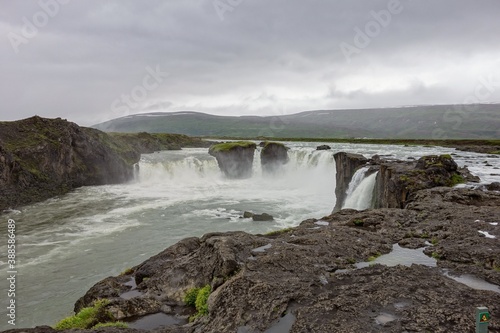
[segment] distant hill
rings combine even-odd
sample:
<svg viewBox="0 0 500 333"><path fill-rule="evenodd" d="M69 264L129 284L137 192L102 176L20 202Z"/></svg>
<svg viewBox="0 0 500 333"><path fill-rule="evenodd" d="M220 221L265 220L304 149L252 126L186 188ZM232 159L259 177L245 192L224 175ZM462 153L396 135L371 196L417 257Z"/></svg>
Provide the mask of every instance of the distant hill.
<svg viewBox="0 0 500 333"><path fill-rule="evenodd" d="M500 104L481 104L477 105L442 105L350 110L326 110L310 111L289 115L258 117L260 116L219 116L190 111L169 113L156 113L138 114L115 119L92 126L98 129L109 132L125 132L176 133L194 136L229 137L244 137L253 138L261 136L270 137L344 138L439 139L491 139L500 138Z"/></svg>

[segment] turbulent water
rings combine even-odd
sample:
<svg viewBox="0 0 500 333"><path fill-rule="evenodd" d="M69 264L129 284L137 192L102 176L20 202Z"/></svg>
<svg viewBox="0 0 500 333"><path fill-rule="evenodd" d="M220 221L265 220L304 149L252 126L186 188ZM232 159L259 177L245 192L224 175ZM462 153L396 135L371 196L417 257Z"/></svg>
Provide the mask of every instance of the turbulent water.
<svg viewBox="0 0 500 333"><path fill-rule="evenodd" d="M360 153L368 157L377 154L401 159L439 153L453 153L454 149L434 147L412 147L369 145L331 144L332 151L315 151L316 143L288 143L290 160L283 171L273 177L260 173L260 161L256 152L253 177L245 180L227 180L221 174L213 157L209 156L206 149L189 149L143 155L134 181L123 185L80 188L68 194L1 215L1 226L5 231L0 242L2 253L0 270L6 274L6 234L8 217L16 220L18 241L17 310L17 328L46 324L51 325L63 317L72 314L73 303L94 284L105 277L114 275L141 262L183 238L215 231L242 230L253 233L264 233L281 228L299 225L302 220L313 217L318 218L330 214L335 202L335 168L333 153L340 151ZM491 174L500 173L496 168L500 165L498 159L479 154L457 152L456 160L461 165L468 164L471 170L486 182L497 181L499 177ZM265 212L275 216L274 222L255 222L240 217L244 211ZM2 315L4 319L0 323L0 329L13 328L6 323L6 297L2 297ZM2 279L1 289L7 291L6 279ZM356 207L365 208L361 199ZM361 180L358 189L370 176ZM493 166L487 166L483 161L487 161Z"/></svg>
<svg viewBox="0 0 500 333"><path fill-rule="evenodd" d="M346 195L345 202L341 209L348 208L359 210L369 209L372 205L372 201L376 178L378 172L373 173L367 176L366 175L369 169L368 167L363 167L356 171L349 185Z"/></svg>

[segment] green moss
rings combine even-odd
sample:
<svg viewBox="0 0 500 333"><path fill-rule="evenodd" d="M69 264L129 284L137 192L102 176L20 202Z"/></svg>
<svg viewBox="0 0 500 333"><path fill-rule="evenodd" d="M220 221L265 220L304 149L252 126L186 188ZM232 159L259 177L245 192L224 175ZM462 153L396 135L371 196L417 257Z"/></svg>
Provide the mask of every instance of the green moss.
<svg viewBox="0 0 500 333"><path fill-rule="evenodd" d="M118 322L114 322L100 323L92 327L92 329L95 329L108 327L127 328L129 327L128 324L127 324L123 322L117 321Z"/></svg>
<svg viewBox="0 0 500 333"><path fill-rule="evenodd" d="M193 288L189 290L188 291L184 297L184 303L189 306L195 306L197 296L200 290L200 288Z"/></svg>
<svg viewBox="0 0 500 333"><path fill-rule="evenodd" d="M440 260L441 258L440 254L437 252L432 252L431 257L437 260Z"/></svg>
<svg viewBox="0 0 500 333"><path fill-rule="evenodd" d="M367 259L369 263L370 262L375 261L377 258L381 256L381 253L379 252L378 251L375 255L371 256Z"/></svg>
<svg viewBox="0 0 500 333"><path fill-rule="evenodd" d="M433 237L430 242L431 242L432 245L437 245L438 243L438 239L434 237Z"/></svg>
<svg viewBox="0 0 500 333"><path fill-rule="evenodd" d="M198 314L203 316L208 314L208 306L207 302L211 292L211 287L210 285L206 285L206 286L200 289L196 299L195 305L198 312Z"/></svg>
<svg viewBox="0 0 500 333"><path fill-rule="evenodd" d="M283 234L293 230L295 229L293 228L289 227L291 228L286 228L269 232L264 235L267 236L275 236Z"/></svg>
<svg viewBox="0 0 500 333"><path fill-rule="evenodd" d="M452 186L452 187L458 184L466 182L465 181L465 180L462 176L458 174L453 174L450 180L450 186Z"/></svg>
<svg viewBox="0 0 500 333"><path fill-rule="evenodd" d="M359 219L355 220L354 219L353 224L356 226L360 226L361 228L364 224L364 221Z"/></svg>
<svg viewBox="0 0 500 333"><path fill-rule="evenodd" d="M215 153L227 151L240 147L243 148L256 148L256 144L252 142L248 141L238 141L236 142L229 142L212 145L210 148L210 152Z"/></svg>
<svg viewBox="0 0 500 333"><path fill-rule="evenodd" d="M208 299L210 295L211 291L211 285L206 285L201 288L193 288L189 290L184 297L184 301L187 305L196 307L197 313L190 317L188 320L193 321L198 318L204 316L208 314Z"/></svg>
<svg viewBox="0 0 500 333"><path fill-rule="evenodd" d="M355 264L356 263L356 259L352 258L347 258L347 262L350 264Z"/></svg>
<svg viewBox="0 0 500 333"><path fill-rule="evenodd" d="M121 271L120 275L130 275L135 271L131 268L126 268L122 273Z"/></svg>
<svg viewBox="0 0 500 333"><path fill-rule="evenodd" d="M439 156L442 158L448 159L452 159L452 156L449 154L443 154Z"/></svg>
<svg viewBox="0 0 500 333"><path fill-rule="evenodd" d="M87 329L91 328L96 325L98 320L98 316L102 311L105 306L109 304L109 300L105 299L101 299L94 302L93 306L84 308L80 310L77 314L63 319L57 323L53 328L57 330L76 329ZM108 319L112 320L113 319L110 314Z"/></svg>

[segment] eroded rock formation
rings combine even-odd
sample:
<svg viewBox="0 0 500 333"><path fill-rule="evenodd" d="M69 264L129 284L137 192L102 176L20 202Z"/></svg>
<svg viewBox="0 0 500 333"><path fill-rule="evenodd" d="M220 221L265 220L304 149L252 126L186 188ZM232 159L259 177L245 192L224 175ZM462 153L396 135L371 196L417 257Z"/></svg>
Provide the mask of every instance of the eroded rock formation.
<svg viewBox="0 0 500 333"><path fill-rule="evenodd" d="M215 157L218 163L220 169L226 177L235 179L242 178L247 178L251 177L254 156L254 152L256 148L256 144L252 142L230 142L226 143L222 143L213 145L209 148L209 154Z"/></svg>
<svg viewBox="0 0 500 333"><path fill-rule="evenodd" d="M279 171L288 161L288 154L287 149L284 144L275 142L265 142L262 149L260 154L262 170L266 173L275 173Z"/></svg>

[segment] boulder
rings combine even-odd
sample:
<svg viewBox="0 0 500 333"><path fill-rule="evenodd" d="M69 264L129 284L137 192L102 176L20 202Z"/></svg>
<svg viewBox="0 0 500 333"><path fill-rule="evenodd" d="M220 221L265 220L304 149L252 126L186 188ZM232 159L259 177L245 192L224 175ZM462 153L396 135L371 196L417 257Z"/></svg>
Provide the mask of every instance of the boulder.
<svg viewBox="0 0 500 333"><path fill-rule="evenodd" d="M227 178L237 179L248 178L252 176L252 169L254 156L254 152L256 148L256 144L248 141L240 141L238 142L230 142L215 144L209 148L209 154L215 157L221 170Z"/></svg>
<svg viewBox="0 0 500 333"><path fill-rule="evenodd" d="M286 146L284 144L275 142L266 142L263 147L260 154L262 170L266 173L275 173L280 171L283 166L288 162L288 154Z"/></svg>
<svg viewBox="0 0 500 333"><path fill-rule="evenodd" d="M494 182L492 183L487 185L486 188L487 190L492 191L500 191L500 182Z"/></svg>
<svg viewBox="0 0 500 333"><path fill-rule="evenodd" d="M253 214L252 217L253 221L270 221L274 220L273 216L266 213L261 213L263 214Z"/></svg>
<svg viewBox="0 0 500 333"><path fill-rule="evenodd" d="M328 145L319 145L321 146L317 146L316 149L317 150L329 150L332 148Z"/></svg>

